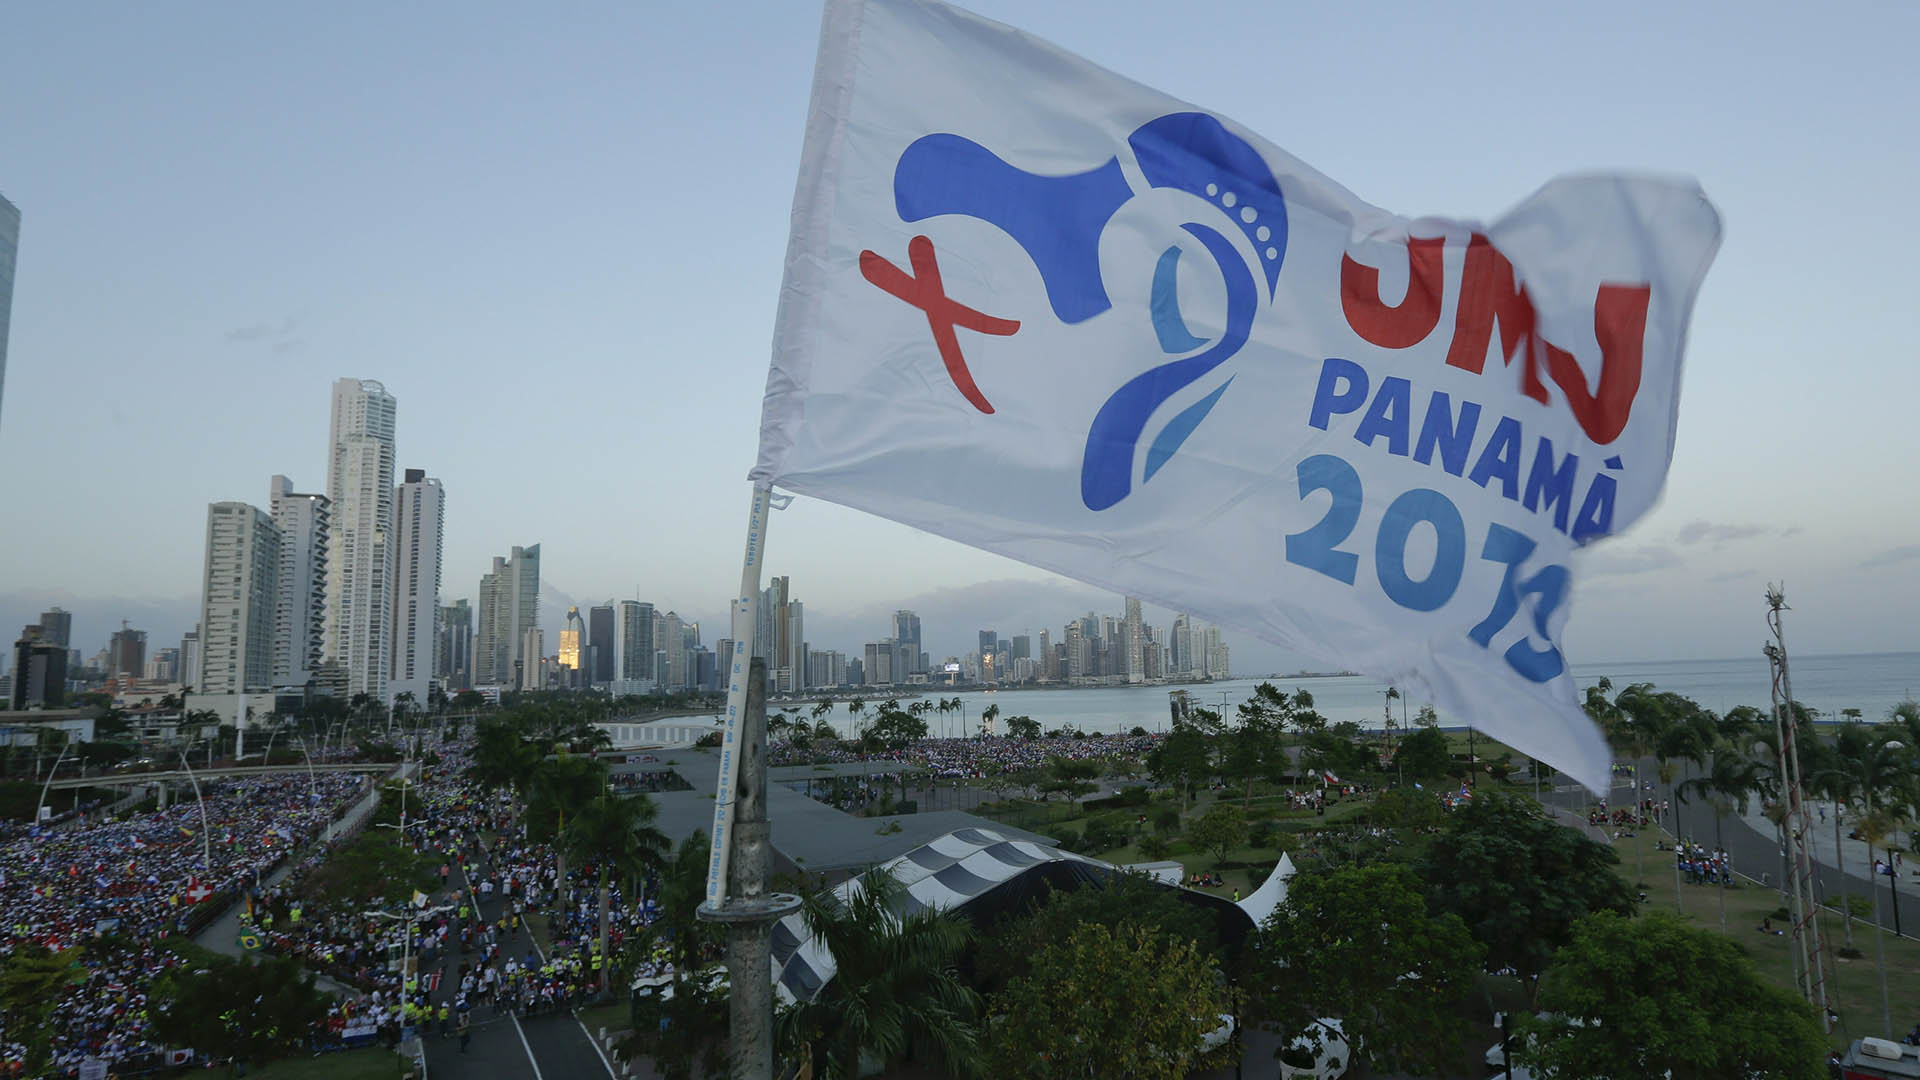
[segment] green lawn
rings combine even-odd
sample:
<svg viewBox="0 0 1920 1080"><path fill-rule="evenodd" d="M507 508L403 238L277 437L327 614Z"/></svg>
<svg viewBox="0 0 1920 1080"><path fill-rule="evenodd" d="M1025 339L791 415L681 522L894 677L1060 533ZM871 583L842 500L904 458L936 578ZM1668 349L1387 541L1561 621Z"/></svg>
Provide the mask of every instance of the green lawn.
<svg viewBox="0 0 1920 1080"><path fill-rule="evenodd" d="M617 1000L607 1004L578 1009L577 1014L579 1020L591 1035L597 1037L602 1026L610 1033L626 1030L630 1027L631 1012L629 1003L623 1000Z"/></svg>
<svg viewBox="0 0 1920 1080"><path fill-rule="evenodd" d="M1706 885L1688 885L1683 878L1678 887L1679 911L1696 926L1719 931L1721 891L1725 893L1727 934L1745 949L1764 976L1796 993L1790 936L1762 934L1757 927L1784 904L1780 892L1744 881L1734 888L1720 891ZM1819 926L1833 958L1828 967L1829 1002L1842 1018L1831 1036L1837 1049L1864 1035L1881 1035L1882 1003L1872 924L1855 920L1852 940L1864 956L1851 960L1837 957L1847 938L1843 920L1835 910L1826 909ZM1913 1022L1913 1002L1920 1002L1920 941L1884 935L1888 993L1897 1039ZM1645 857L1648 906L1675 910L1676 898L1672 853L1654 850L1655 835L1646 832L1637 838L1612 842L1621 859L1623 877L1634 879L1636 846ZM1788 928L1777 918L1772 925L1783 930Z"/></svg>
<svg viewBox="0 0 1920 1080"><path fill-rule="evenodd" d="M379 1046L327 1054L315 1057L283 1059L249 1071L248 1075L255 1080L394 1080L410 1070L412 1063Z"/></svg>

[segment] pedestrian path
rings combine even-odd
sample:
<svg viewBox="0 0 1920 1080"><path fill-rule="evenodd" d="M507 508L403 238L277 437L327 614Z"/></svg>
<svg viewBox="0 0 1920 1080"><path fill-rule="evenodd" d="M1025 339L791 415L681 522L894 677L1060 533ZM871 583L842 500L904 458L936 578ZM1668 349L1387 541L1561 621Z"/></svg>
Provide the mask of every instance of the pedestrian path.
<svg viewBox="0 0 1920 1080"><path fill-rule="evenodd" d="M1887 858L1886 852L1876 848L1870 858L1865 842L1847 837L1860 816L1857 810L1837 813L1834 803L1810 799L1808 805L1813 817L1813 826L1809 832L1810 849L1815 860L1825 866L1841 868L1848 876L1864 882L1871 879L1871 858ZM1744 821L1764 836L1779 836L1776 827L1765 816L1757 802L1750 803L1741 817ZM1920 884L1920 860L1902 859L1898 864L1901 880ZM1838 844L1836 849L1835 821L1840 822ZM1901 838L1911 844L1911 838L1903 834Z"/></svg>

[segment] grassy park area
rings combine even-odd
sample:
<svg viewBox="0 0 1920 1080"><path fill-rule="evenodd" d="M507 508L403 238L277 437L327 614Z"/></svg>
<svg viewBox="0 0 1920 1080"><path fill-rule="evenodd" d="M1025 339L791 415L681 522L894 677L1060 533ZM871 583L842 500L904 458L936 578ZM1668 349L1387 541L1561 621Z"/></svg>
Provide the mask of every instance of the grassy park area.
<svg viewBox="0 0 1920 1080"><path fill-rule="evenodd" d="M301 1058L287 1058L250 1070L248 1075L256 1080L392 1080L414 1070L412 1063L384 1047L378 1046Z"/></svg>
<svg viewBox="0 0 1920 1080"><path fill-rule="evenodd" d="M1719 892L1725 892L1727 934L1743 947L1763 975L1795 993L1791 936L1760 932L1761 921L1771 918L1774 929L1787 930L1786 920L1773 917L1786 902L1780 892L1741 878L1735 887L1719 891L1710 886L1686 884L1684 878L1678 886L1678 910L1697 927L1717 931L1721 928ZM1838 955L1846 940L1846 928L1839 912L1828 907L1822 911L1820 930L1832 961L1828 966L1830 1007L1842 1017L1831 1035L1838 1048L1863 1035L1881 1035L1882 1001L1872 920L1854 920L1853 943L1863 956L1852 960ZM1897 1036L1913 1024L1915 1003L1920 1003L1920 940L1884 934L1887 990ZM1633 878L1637 848L1646 861L1646 907L1677 910L1672 852L1655 850L1656 836L1649 831L1634 838L1614 841L1624 877Z"/></svg>

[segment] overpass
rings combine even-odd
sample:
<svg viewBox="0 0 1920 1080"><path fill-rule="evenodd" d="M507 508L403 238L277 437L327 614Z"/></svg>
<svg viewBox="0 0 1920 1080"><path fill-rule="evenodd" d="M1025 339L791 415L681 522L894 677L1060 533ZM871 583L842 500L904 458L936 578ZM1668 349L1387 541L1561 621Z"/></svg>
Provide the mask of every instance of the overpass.
<svg viewBox="0 0 1920 1080"><path fill-rule="evenodd" d="M115 773L54 779L48 786L53 789L67 789L93 787L122 787L196 780L284 773L305 773L308 767L303 763L271 765L226 766L188 771L184 769L133 773ZM328 763L311 765L312 772L385 773L401 768L401 762L375 763Z"/></svg>

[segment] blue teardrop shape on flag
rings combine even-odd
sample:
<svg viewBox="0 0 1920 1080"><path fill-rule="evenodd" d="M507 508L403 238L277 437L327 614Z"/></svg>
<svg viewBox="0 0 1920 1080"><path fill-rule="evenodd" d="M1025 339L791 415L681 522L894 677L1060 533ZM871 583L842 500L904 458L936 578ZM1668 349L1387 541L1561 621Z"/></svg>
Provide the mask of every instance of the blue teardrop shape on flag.
<svg viewBox="0 0 1920 1080"><path fill-rule="evenodd" d="M1145 461L1143 480L1150 480L1164 463L1171 458L1181 445L1218 401L1232 381L1230 376L1220 387L1198 402L1184 410L1165 426L1150 448Z"/></svg>
<svg viewBox="0 0 1920 1080"><path fill-rule="evenodd" d="M1188 352L1205 344L1207 339L1196 337L1189 330L1179 312L1177 293L1177 271L1181 250L1177 245L1168 247L1158 260L1153 278L1150 305L1151 320L1163 352L1177 354Z"/></svg>

